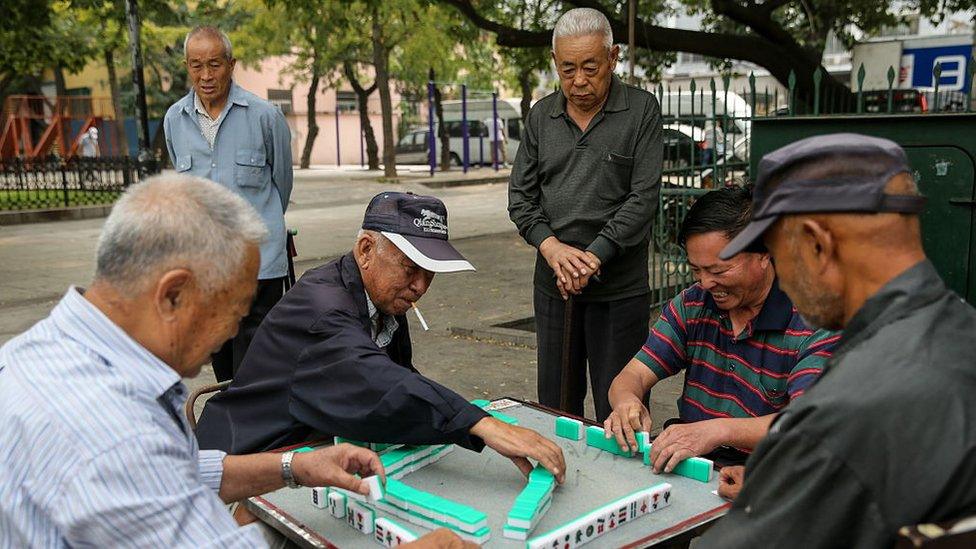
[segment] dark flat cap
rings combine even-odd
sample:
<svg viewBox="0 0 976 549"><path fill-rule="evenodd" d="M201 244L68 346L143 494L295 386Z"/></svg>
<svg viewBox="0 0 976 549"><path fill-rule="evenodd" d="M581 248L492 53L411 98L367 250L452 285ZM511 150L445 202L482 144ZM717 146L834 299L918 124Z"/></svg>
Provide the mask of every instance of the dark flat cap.
<svg viewBox="0 0 976 549"><path fill-rule="evenodd" d="M768 153L761 159L754 189L752 221L720 252L720 258L727 259L745 250L784 214L860 212L865 213L892 212L918 214L924 209L925 197L913 195L893 195L884 193L885 186L892 177L903 172L911 173L904 150L896 143L886 139L851 133L821 135L800 140ZM772 186L771 182L780 179L780 175L796 165L836 157L849 158L852 166L858 166L850 175L838 174L823 179L785 179ZM867 174L856 164L857 157L870 158L877 169Z"/></svg>

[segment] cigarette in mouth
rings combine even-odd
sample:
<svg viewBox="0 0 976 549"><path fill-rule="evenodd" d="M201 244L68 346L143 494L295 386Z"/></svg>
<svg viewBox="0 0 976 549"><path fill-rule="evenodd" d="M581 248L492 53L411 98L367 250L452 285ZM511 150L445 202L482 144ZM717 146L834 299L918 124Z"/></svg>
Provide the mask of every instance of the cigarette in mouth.
<svg viewBox="0 0 976 549"><path fill-rule="evenodd" d="M412 307L416 315L424 330L428 332L429 328L425 320L420 311L417 307L415 303L411 303L411 307Z"/></svg>

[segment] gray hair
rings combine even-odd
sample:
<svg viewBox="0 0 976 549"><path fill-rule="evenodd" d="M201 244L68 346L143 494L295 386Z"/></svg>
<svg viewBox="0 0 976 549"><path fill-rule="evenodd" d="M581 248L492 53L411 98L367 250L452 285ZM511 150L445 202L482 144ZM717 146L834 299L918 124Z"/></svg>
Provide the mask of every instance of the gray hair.
<svg viewBox="0 0 976 549"><path fill-rule="evenodd" d="M151 277L165 270L185 268L193 272L201 289L208 294L225 287L242 266L248 245L257 245L267 237L267 230L257 213L242 197L214 182L201 178L182 175L160 175L148 179L129 188L115 205L106 221L98 242L95 279L130 294L137 293L152 281Z"/></svg>
<svg viewBox="0 0 976 549"><path fill-rule="evenodd" d="M388 238L379 231L367 229L361 229L357 232L356 241L357 241L365 235L370 235L377 241L377 250L386 249L387 245L393 243Z"/></svg>
<svg viewBox="0 0 976 549"><path fill-rule="evenodd" d="M228 35L216 27L212 26L197 26L190 31L186 36L184 42L184 56L187 56L187 47L190 39L198 35L203 35L217 38L221 41L224 48L225 57L228 61L233 59L232 45Z"/></svg>
<svg viewBox="0 0 976 549"><path fill-rule="evenodd" d="M608 19L602 12L592 8L575 8L564 13L557 21L553 31L552 50L555 51L557 38L564 37L598 34L603 36L604 45L608 51L613 47L613 32Z"/></svg>

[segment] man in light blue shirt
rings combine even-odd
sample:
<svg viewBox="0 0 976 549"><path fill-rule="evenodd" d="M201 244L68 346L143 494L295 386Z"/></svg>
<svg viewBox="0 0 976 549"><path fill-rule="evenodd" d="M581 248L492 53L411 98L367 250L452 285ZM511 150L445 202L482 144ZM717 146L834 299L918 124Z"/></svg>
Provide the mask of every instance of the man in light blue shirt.
<svg viewBox="0 0 976 549"><path fill-rule="evenodd" d="M98 244L96 276L88 290L71 287L51 315L0 348L0 547L249 547L266 545L255 527L238 528L223 504L290 485L338 486L368 494L366 484L351 474L382 474L382 464L373 452L344 444L315 452L229 456L219 451L200 451L182 411L187 391L180 378L197 376L213 351L235 333L254 296L259 264L258 245L267 233L257 214L242 198L214 183L196 177L160 176L134 186L119 200L106 222Z"/></svg>
<svg viewBox="0 0 976 549"><path fill-rule="evenodd" d="M282 112L278 107L239 87L232 80L235 64L231 43L224 33L213 27L197 27L188 34L184 43L188 74L192 90L166 112L163 124L169 156L176 172L207 178L223 185L243 197L257 210L270 233L260 249L261 256L258 291L249 313L242 321L239 334L212 357L217 381L232 379L262 319L281 297L287 270L285 214L292 189L293 178L290 132Z"/></svg>

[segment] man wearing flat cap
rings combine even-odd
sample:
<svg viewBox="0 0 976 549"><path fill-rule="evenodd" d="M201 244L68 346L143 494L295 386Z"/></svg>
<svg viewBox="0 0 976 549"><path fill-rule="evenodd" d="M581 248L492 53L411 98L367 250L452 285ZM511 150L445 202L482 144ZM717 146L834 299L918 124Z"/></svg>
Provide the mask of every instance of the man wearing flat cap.
<svg viewBox="0 0 976 549"><path fill-rule="evenodd" d="M423 444L453 443L479 452L486 445L508 457L525 473L532 469L527 457L537 460L562 480L566 466L560 448L534 431L500 422L447 388L421 375L412 364L412 352L405 312L426 293L435 273L475 270L448 241L447 209L439 199L408 193L384 192L374 197L367 208L361 230L350 253L305 273L262 323L231 386L207 402L196 431L201 448L217 448L233 454L280 447L332 435L372 442Z"/></svg>
<svg viewBox="0 0 976 549"><path fill-rule="evenodd" d="M751 223L720 254L727 259L761 239L772 254L782 287L809 324L845 331L819 381L804 396L781 412L743 470L723 468L720 494L736 499L727 517L706 533L697 547L891 547L900 526L959 518L976 513L976 368L976 311L946 287L923 251L919 215L926 201L919 195L903 150L892 141L855 134L831 134L805 139L772 152L760 161Z"/></svg>

